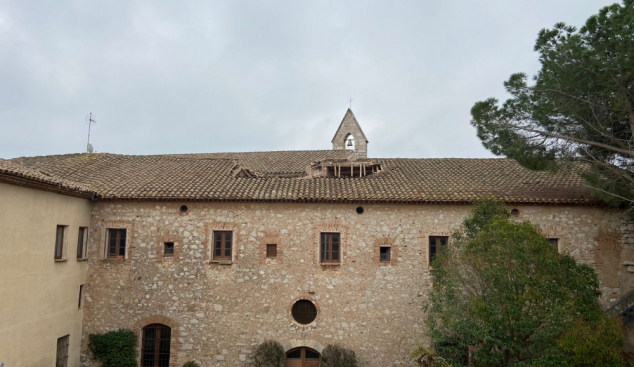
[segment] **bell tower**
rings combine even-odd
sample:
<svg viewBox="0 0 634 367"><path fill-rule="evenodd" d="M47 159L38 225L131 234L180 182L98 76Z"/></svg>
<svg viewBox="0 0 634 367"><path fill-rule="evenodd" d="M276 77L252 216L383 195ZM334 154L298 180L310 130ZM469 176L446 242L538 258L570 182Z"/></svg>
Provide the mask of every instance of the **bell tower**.
<svg viewBox="0 0 634 367"><path fill-rule="evenodd" d="M367 149L368 141L351 109L348 109L337 131L332 140L333 150L344 150L349 149L354 150L355 156L357 158L367 158Z"/></svg>

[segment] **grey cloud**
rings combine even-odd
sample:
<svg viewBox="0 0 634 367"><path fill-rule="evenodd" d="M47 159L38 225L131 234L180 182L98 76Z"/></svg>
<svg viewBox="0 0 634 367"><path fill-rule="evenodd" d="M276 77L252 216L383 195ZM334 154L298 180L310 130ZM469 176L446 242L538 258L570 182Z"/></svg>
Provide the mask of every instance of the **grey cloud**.
<svg viewBox="0 0 634 367"><path fill-rule="evenodd" d="M92 110L98 118L91 140L97 151L130 154L311 149L327 149L352 95L354 111L370 141L369 155L377 157L489 157L469 123L472 103L491 96L505 98L502 82L515 71L535 72L539 66L532 48L538 30L560 21L580 26L589 16L613 1L547 0L487 1L266 1L198 1L182 2L164 1L54 2L9 0L0 3L0 157L81 152L85 146L87 127L83 117Z"/></svg>

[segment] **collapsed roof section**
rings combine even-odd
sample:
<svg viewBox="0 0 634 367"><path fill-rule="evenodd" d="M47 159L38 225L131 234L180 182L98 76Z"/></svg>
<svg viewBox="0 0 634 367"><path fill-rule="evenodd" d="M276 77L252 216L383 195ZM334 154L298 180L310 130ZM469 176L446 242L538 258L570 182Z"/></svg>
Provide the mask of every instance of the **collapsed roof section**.
<svg viewBox="0 0 634 367"><path fill-rule="evenodd" d="M325 177L330 178L363 178L383 172L383 166L380 164L375 162L371 159L364 159L355 160L345 159L336 159L317 162L310 165L307 170L307 176L311 178Z"/></svg>

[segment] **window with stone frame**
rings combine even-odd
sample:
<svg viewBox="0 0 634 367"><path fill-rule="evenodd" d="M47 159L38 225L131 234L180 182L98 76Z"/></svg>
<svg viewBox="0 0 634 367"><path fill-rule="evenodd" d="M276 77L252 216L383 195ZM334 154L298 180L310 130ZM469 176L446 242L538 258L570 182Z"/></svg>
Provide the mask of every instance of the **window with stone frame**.
<svg viewBox="0 0 634 367"><path fill-rule="evenodd" d="M320 251L320 259L321 263L332 264L339 264L341 260L341 252L340 233L332 233L322 232L320 238L321 236Z"/></svg>
<svg viewBox="0 0 634 367"><path fill-rule="evenodd" d="M232 260L232 249L233 231L214 231L213 234L214 235L212 256L213 254L213 260Z"/></svg>
<svg viewBox="0 0 634 367"><path fill-rule="evenodd" d="M442 246L446 246L446 245L448 241L448 236L430 236L429 239L429 263L430 265L434 258L440 251Z"/></svg>
<svg viewBox="0 0 634 367"><path fill-rule="evenodd" d="M125 259L127 238L127 229L117 229L109 228L106 230L107 234L107 245L106 254L107 258L120 259Z"/></svg>

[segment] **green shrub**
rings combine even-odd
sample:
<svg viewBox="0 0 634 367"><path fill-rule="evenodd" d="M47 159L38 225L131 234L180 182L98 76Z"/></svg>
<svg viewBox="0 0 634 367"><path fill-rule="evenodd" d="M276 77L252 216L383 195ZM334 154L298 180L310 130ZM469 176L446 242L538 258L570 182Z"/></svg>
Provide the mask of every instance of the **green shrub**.
<svg viewBox="0 0 634 367"><path fill-rule="evenodd" d="M187 362L182 366L185 367L200 367L200 366L197 362L193 361L189 361Z"/></svg>
<svg viewBox="0 0 634 367"><path fill-rule="evenodd" d="M256 350L253 356L253 365L256 367L283 367L285 363L285 354L284 349L280 343L272 340L268 340L260 344Z"/></svg>
<svg viewBox="0 0 634 367"><path fill-rule="evenodd" d="M603 367L612 366L624 366L625 362L621 351L624 345L624 333L621 320L617 318L611 318L606 314L602 314L600 318L591 322L584 322L581 318L577 319L573 325L558 341L558 347L565 357L568 366L599 366Z"/></svg>
<svg viewBox="0 0 634 367"><path fill-rule="evenodd" d="M411 356L414 362L420 367L452 367L444 359L440 357L432 350L421 345L414 349Z"/></svg>
<svg viewBox="0 0 634 367"><path fill-rule="evenodd" d="M321 367L356 367L357 365L356 355L354 351L352 351L344 347L337 345L328 345L323 351L320 358L321 362Z"/></svg>
<svg viewBox="0 0 634 367"><path fill-rule="evenodd" d="M115 331L111 331L103 334L89 334L89 348L93 355L93 358L101 361L103 367L137 367L135 347L137 343L136 335L132 331L124 329L120 329Z"/></svg>

